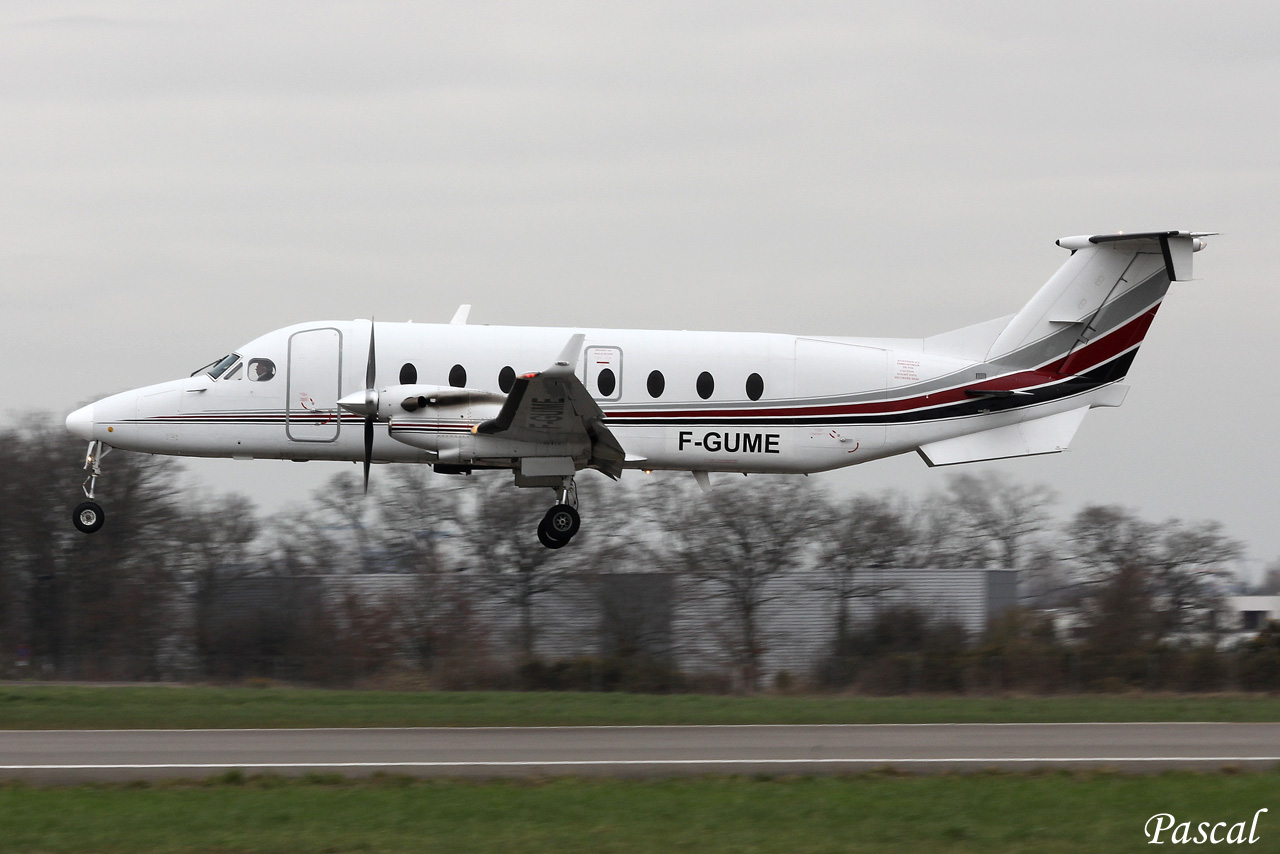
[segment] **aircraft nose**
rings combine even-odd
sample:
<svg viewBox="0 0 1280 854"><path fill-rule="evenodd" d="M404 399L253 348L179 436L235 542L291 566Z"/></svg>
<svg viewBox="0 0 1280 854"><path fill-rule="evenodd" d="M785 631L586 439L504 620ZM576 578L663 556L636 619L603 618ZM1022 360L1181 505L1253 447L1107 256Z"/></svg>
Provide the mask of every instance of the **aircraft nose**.
<svg viewBox="0 0 1280 854"><path fill-rule="evenodd" d="M92 441L94 424L93 415L94 405L90 404L75 411L68 415L65 422L67 430L73 435L87 441Z"/></svg>

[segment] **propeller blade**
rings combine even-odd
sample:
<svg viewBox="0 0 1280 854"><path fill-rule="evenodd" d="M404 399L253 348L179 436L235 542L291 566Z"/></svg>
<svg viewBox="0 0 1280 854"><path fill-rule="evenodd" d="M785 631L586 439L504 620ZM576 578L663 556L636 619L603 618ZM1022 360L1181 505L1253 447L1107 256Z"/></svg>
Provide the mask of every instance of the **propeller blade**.
<svg viewBox="0 0 1280 854"><path fill-rule="evenodd" d="M364 459L363 464L364 486L364 493L368 494L370 473L374 440L374 424L377 412L376 402L372 412L367 412L364 421ZM366 371L366 395L369 396L369 390L375 389L376 377L375 344L375 321L371 318L369 349Z"/></svg>
<svg viewBox="0 0 1280 854"><path fill-rule="evenodd" d="M371 417L366 417L364 423L364 459L363 463L364 485L364 493L368 494L370 472L374 439L374 419Z"/></svg>
<svg viewBox="0 0 1280 854"><path fill-rule="evenodd" d="M374 322L371 318L370 338L368 358L366 372L365 388L374 388L376 376Z"/></svg>

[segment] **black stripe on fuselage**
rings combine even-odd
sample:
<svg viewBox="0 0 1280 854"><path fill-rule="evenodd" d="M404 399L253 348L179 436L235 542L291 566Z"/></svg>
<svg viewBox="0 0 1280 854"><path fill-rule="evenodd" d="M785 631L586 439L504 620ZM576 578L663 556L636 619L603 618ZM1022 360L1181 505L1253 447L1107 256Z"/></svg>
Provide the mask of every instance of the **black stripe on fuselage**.
<svg viewBox="0 0 1280 854"><path fill-rule="evenodd" d="M868 425L916 423L954 419L1025 408L1074 396L1120 380L1126 375L1137 353L1137 347L1090 371L1053 384L1027 390L1027 394L995 398L980 398L924 409L892 413L815 415L811 416L740 417L732 416L654 418L648 417L607 417L606 423L611 426L661 425L666 426L708 426L729 424L741 426Z"/></svg>
<svg viewBox="0 0 1280 854"><path fill-rule="evenodd" d="M606 416L606 424L613 426L710 426L731 424L737 426L869 425L918 423L968 417L1029 407L1077 395L1118 381L1126 377L1139 348L1135 346L1126 352L1082 374L1007 397L981 397L938 406L898 412L859 414L832 414L757 417L713 415L709 416ZM142 424L149 423L216 424L227 425L271 424L284 425L286 420L278 415L197 414L149 419L130 419L120 423ZM471 432L471 425L417 424L410 422L398 422L391 425L391 432L452 434ZM318 418L293 420L296 426L329 426L333 421L321 422ZM343 414L341 421L347 424L357 422L359 418ZM768 405L774 409L779 404L775 400Z"/></svg>

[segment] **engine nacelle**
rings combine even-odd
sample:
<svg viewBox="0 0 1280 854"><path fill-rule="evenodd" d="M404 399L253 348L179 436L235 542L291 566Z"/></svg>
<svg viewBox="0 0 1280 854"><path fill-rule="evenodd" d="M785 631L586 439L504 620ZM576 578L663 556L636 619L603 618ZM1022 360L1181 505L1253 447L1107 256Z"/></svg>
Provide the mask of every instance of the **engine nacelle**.
<svg viewBox="0 0 1280 854"><path fill-rule="evenodd" d="M405 444L446 455L455 460L464 456L469 459L474 453L476 436L472 433L475 425L496 417L506 399L505 395L482 390L419 384L389 386L380 391L379 418L389 422L389 435Z"/></svg>
<svg viewBox="0 0 1280 854"><path fill-rule="evenodd" d="M484 390L421 384L390 385L379 390L378 419L384 421L408 419L434 420L442 418L461 420L472 419L477 422L496 416L506 399L505 395Z"/></svg>
<svg viewBox="0 0 1280 854"><path fill-rule="evenodd" d="M504 395L479 390L423 385L396 385L380 390L379 417L389 421L388 432L391 437L410 446L435 452L440 463L448 465L511 465L515 460L531 457L572 458L584 466L591 455L589 441L554 444L545 444L514 440L501 435L479 435L474 431L478 424L496 418L506 400Z"/></svg>

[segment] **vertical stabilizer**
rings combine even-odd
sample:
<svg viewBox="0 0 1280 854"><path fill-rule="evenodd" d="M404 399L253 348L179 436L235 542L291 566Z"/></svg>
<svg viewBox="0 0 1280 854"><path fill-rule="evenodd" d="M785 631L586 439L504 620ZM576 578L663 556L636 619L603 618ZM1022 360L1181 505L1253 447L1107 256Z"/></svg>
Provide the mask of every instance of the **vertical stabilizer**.
<svg viewBox="0 0 1280 854"><path fill-rule="evenodd" d="M1073 254L993 341L986 360L1029 368L1049 368L1059 374L1077 374L1099 365L1101 360L1132 353L1141 342L1171 282L1191 278L1191 255L1204 246L1203 233L1171 231L1070 237L1056 242ZM1105 338L1109 345L1095 346Z"/></svg>

